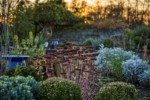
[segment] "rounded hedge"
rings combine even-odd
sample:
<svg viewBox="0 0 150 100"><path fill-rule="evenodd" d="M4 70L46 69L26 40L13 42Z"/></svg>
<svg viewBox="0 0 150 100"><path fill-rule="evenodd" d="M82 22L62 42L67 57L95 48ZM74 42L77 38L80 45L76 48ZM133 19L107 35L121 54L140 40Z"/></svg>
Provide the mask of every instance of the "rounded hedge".
<svg viewBox="0 0 150 100"><path fill-rule="evenodd" d="M100 89L98 93L96 94L95 99L96 100L137 100L137 92L134 85L128 84L130 83L120 82L112 82L110 83L109 83L105 85L101 88Z"/></svg>
<svg viewBox="0 0 150 100"><path fill-rule="evenodd" d="M51 78L47 80L42 82L40 88L40 99L43 100L82 100L82 97L80 87L79 85L69 80L64 79L60 78L56 78L54 77L52 78Z"/></svg>
<svg viewBox="0 0 150 100"><path fill-rule="evenodd" d="M34 68L22 66L18 66L10 70L6 73L6 75L11 76L16 76L17 75L27 77L27 76L31 76L35 78L35 80L40 81L41 79L41 78L36 72Z"/></svg>
<svg viewBox="0 0 150 100"><path fill-rule="evenodd" d="M39 82L38 82L32 77L31 76L27 77L19 76L11 77L5 76L1 76L0 79L0 100L38 100L39 96L39 92L40 88Z"/></svg>

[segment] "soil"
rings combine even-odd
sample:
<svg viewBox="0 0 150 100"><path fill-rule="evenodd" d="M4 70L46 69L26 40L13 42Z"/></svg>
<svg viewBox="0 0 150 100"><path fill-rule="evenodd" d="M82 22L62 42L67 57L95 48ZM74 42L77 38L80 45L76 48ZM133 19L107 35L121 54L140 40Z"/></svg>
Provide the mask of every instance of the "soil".
<svg viewBox="0 0 150 100"><path fill-rule="evenodd" d="M137 88L138 92L138 100L150 100L150 88L145 88L139 87Z"/></svg>

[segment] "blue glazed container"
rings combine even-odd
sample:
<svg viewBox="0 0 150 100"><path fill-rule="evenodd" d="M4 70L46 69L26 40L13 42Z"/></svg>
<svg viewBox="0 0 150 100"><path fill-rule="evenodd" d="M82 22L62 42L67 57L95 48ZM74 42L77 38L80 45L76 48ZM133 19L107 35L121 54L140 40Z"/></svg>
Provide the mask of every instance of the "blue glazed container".
<svg viewBox="0 0 150 100"><path fill-rule="evenodd" d="M8 68L7 66L6 71L8 71L13 68L17 66L24 66L25 65L25 61L28 57L29 59L29 56L19 55L5 55L3 56L2 57L2 58L8 61Z"/></svg>

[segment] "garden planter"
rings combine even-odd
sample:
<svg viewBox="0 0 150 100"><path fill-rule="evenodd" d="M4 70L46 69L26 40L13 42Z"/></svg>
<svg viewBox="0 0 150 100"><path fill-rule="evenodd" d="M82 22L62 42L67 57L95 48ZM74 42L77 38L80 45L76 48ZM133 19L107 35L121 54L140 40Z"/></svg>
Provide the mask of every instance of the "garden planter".
<svg viewBox="0 0 150 100"><path fill-rule="evenodd" d="M8 61L8 68L7 66L6 71L8 71L13 68L17 66L24 66L25 65L25 61L28 57L29 59L29 56L23 55L5 55L3 56L2 57L2 58Z"/></svg>

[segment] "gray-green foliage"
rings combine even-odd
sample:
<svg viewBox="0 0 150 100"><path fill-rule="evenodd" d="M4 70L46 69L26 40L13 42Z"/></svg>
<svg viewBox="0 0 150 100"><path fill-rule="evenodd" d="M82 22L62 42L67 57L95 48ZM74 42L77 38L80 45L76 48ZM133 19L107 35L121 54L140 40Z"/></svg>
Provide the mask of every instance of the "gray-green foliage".
<svg viewBox="0 0 150 100"><path fill-rule="evenodd" d="M90 38L86 39L83 43L83 44L88 46L89 45L93 46L95 49L98 49L100 44L102 44L102 40L98 38Z"/></svg>
<svg viewBox="0 0 150 100"><path fill-rule="evenodd" d="M138 79L140 84L143 86L148 87L150 87L150 69L147 70L146 70L141 74L140 74Z"/></svg>
<svg viewBox="0 0 150 100"><path fill-rule="evenodd" d="M81 92L80 87L79 85L74 83L71 81L60 78L54 78L56 77L52 78L51 78L47 80L42 83L41 82L40 92L40 96L41 100L82 100Z"/></svg>
<svg viewBox="0 0 150 100"><path fill-rule="evenodd" d="M148 62L138 58L136 59L131 59L127 60L122 63L123 70L122 71L123 75L128 82L134 83L138 83L138 76L144 72L145 69L146 71L149 67L149 66Z"/></svg>
<svg viewBox="0 0 150 100"><path fill-rule="evenodd" d="M25 78L26 77L21 76L11 77L5 76L1 76L0 79L0 99L3 100L36 100L38 98L39 92L39 83L35 81L35 79L30 76Z"/></svg>
<svg viewBox="0 0 150 100"><path fill-rule="evenodd" d="M95 100L137 100L137 92L134 85L129 84L124 82L113 82L109 83L100 88L100 89L96 96L95 95Z"/></svg>

